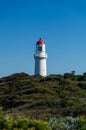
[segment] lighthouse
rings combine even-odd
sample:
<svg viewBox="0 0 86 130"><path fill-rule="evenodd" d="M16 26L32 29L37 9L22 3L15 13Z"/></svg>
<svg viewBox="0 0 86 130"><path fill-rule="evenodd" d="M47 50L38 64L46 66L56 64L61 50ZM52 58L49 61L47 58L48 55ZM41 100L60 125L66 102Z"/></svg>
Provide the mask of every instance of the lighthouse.
<svg viewBox="0 0 86 130"><path fill-rule="evenodd" d="M47 57L46 50L46 45L44 41L40 38L38 42L37 40L36 46L36 50L34 55L35 63L35 75L40 75L44 77L47 76L47 70L46 61Z"/></svg>

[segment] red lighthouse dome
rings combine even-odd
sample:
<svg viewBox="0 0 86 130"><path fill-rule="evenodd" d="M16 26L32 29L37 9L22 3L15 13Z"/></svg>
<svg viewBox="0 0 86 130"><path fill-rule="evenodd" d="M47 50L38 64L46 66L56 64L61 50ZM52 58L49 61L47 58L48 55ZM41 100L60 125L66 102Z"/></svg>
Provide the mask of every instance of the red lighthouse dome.
<svg viewBox="0 0 86 130"><path fill-rule="evenodd" d="M37 40L37 44L45 44L45 42L40 38L38 42Z"/></svg>

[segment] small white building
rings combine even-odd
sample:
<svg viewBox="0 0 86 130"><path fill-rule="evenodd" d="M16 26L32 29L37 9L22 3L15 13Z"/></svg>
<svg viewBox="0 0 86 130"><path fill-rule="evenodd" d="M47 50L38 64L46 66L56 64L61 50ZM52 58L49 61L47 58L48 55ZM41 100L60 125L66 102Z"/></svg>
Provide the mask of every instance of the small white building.
<svg viewBox="0 0 86 130"><path fill-rule="evenodd" d="M44 41L40 38L38 42L37 40L36 47L36 51L34 55L35 63L35 75L40 75L44 77L47 76L47 70L46 61L47 57L46 50L46 45Z"/></svg>

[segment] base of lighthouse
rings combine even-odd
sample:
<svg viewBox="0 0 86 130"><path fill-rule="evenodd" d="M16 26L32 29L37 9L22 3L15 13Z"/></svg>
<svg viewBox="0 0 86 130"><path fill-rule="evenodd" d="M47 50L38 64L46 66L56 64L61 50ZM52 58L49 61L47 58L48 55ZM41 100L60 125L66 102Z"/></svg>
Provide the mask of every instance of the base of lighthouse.
<svg viewBox="0 0 86 130"><path fill-rule="evenodd" d="M40 75L44 77L47 76L46 61L46 59L42 58L44 59L40 58L35 58L35 75Z"/></svg>

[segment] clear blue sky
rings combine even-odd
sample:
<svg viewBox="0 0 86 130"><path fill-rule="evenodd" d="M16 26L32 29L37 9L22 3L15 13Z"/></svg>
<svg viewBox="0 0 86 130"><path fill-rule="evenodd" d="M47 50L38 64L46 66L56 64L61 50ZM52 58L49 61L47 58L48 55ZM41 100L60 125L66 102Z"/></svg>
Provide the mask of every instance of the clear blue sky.
<svg viewBox="0 0 86 130"><path fill-rule="evenodd" d="M66 72L70 72L73 70L75 70L77 74L81 74L86 71L86 0L0 0L0 77L12 74L13 73L24 72L30 74L34 74L34 60L33 55L35 51L35 44L38 39L39 39L40 35L42 38L46 43L48 58L47 62L48 70L48 74L55 74L60 73L62 74Z"/></svg>

